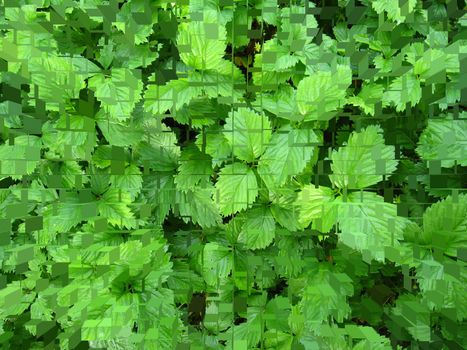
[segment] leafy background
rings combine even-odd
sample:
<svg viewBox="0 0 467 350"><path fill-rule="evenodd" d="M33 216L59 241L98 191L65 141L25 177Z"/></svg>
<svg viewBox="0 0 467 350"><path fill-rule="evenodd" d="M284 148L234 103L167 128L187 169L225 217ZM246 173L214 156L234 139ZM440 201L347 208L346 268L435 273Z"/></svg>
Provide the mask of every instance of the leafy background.
<svg viewBox="0 0 467 350"><path fill-rule="evenodd" d="M466 256L467 198L465 194L467 127L465 81L466 27L465 2L448 0L341 0L337 1L215 0L166 1L154 0L107 1L99 0L4 0L0 2L1 133L0 138L0 311L2 348L10 349L462 349L467 342Z"/></svg>

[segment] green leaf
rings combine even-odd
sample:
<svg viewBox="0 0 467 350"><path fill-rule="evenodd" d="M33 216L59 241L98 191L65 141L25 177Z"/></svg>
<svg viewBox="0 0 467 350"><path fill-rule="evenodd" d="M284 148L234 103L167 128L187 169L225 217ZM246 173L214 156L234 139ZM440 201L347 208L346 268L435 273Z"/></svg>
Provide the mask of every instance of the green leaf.
<svg viewBox="0 0 467 350"><path fill-rule="evenodd" d="M255 252L244 249L236 249L234 256L234 268L235 274L232 275L233 281L237 289L249 293L253 290L256 278L259 287L265 287L267 283L263 283L258 280L262 279L257 277L257 265L251 263L251 259L254 259ZM225 233L229 236L238 236L243 220L239 220L238 216L227 223ZM228 240L240 248L242 246L237 244L236 237L229 237ZM265 267L263 271L264 272L267 267ZM263 278L267 280L267 277Z"/></svg>
<svg viewBox="0 0 467 350"><path fill-rule="evenodd" d="M90 184L91 192L95 195L99 196L103 194L109 188L110 182L110 178L109 169L100 169L96 167L92 165L88 168L88 172L92 174L90 177Z"/></svg>
<svg viewBox="0 0 467 350"><path fill-rule="evenodd" d="M161 85L149 84L144 94L144 110L147 112L158 115L164 115L166 111L170 109L174 113L185 105L189 103L192 99L201 95L202 89L198 86L192 86L187 79L170 80L167 84Z"/></svg>
<svg viewBox="0 0 467 350"><path fill-rule="evenodd" d="M389 339L377 333L374 328L370 327L357 326L349 325L348 330L349 335L352 339L359 338L366 338L363 340L359 341L356 345L352 347L352 350L363 350L367 349L382 350L392 350L393 348Z"/></svg>
<svg viewBox="0 0 467 350"><path fill-rule="evenodd" d="M422 341L431 341L430 311L426 305L422 303L420 297L409 294L405 294L397 298L396 305L392 310L391 317L394 323L398 325L398 327L404 327L412 335L414 339Z"/></svg>
<svg viewBox="0 0 467 350"><path fill-rule="evenodd" d="M152 43L147 43L136 45L129 40L128 40L126 35L122 34L112 36L116 44L113 52L114 56L112 64L113 66L131 69L135 69L141 67L145 68L152 64L159 56L158 50L163 46L160 43L155 45Z"/></svg>
<svg viewBox="0 0 467 350"><path fill-rule="evenodd" d="M212 162L213 166L219 166L229 159L228 157L232 154L232 147L228 140L224 135L222 129L214 127L207 130L203 133L198 135L195 143L202 152L209 154L212 158Z"/></svg>
<svg viewBox="0 0 467 350"><path fill-rule="evenodd" d="M182 325L180 318L180 314L175 306L173 291L162 287L159 291L146 292L141 295L141 304L145 306L140 308L140 312L138 322L138 334L144 333L144 341L140 338L139 342L143 342L145 348L149 350L166 349L174 347L176 343L181 342L180 334Z"/></svg>
<svg viewBox="0 0 467 350"><path fill-rule="evenodd" d="M431 162L438 161L442 167L448 168L453 167L456 163L463 166L467 166L467 153L465 147L467 143L467 126L463 118L467 115L465 112L462 112L460 119L454 119L450 116L438 119L429 119L427 127L423 131L418 141L418 145L416 151L423 159Z"/></svg>
<svg viewBox="0 0 467 350"><path fill-rule="evenodd" d="M129 206L131 203L131 197L129 193L115 188L109 188L98 202L98 209L101 216L105 217L110 224L122 228L136 228L137 224L134 215Z"/></svg>
<svg viewBox="0 0 467 350"><path fill-rule="evenodd" d="M200 350L377 350L461 348L467 343L466 253L467 207L465 180L467 131L463 90L467 86L464 72L467 16L461 13L463 1L375 0L299 1L268 0L110 1L12 0L0 9L0 348L146 350L185 349Z"/></svg>
<svg viewBox="0 0 467 350"><path fill-rule="evenodd" d="M297 231L302 229L302 225L300 225L299 220L299 209L294 204L296 200L297 196L296 191L292 188L284 187L272 195L271 211L276 221L282 226L292 232Z"/></svg>
<svg viewBox="0 0 467 350"><path fill-rule="evenodd" d="M371 1L371 5L375 11L379 14L385 12L388 18L393 21L399 24L406 21L407 17L411 15L415 8L417 4L417 0L408 0L401 4L398 0L375 0Z"/></svg>
<svg viewBox="0 0 467 350"><path fill-rule="evenodd" d="M265 349L284 350L292 349L293 347L294 336L290 333L279 331L275 329L270 329L263 333Z"/></svg>
<svg viewBox="0 0 467 350"><path fill-rule="evenodd" d="M300 343L304 345L305 349L312 349L335 350L350 350L349 342L342 333L342 329L336 325L324 327L326 326L316 327L319 329L315 330L309 328L305 329L300 339Z"/></svg>
<svg viewBox="0 0 467 350"><path fill-rule="evenodd" d="M396 169L398 162L395 158L395 148L384 144L384 140L382 134L382 129L376 125L371 125L359 132L353 132L350 136L348 142L338 149L333 151L330 157L332 161L331 168L333 174L329 176L333 184L339 188L360 189L370 186L382 180L384 175L389 175Z"/></svg>
<svg viewBox="0 0 467 350"><path fill-rule="evenodd" d="M116 175L110 174L110 180L111 184L116 188L121 189L130 194L131 200L135 200L142 188L143 180L141 170L135 164L131 164L124 168L124 174L120 175Z"/></svg>
<svg viewBox="0 0 467 350"><path fill-rule="evenodd" d="M258 187L255 172L243 163L234 162L233 164L227 165L220 170L218 179L215 186L217 191L215 198L222 215L227 216L248 208L253 204L258 194Z"/></svg>
<svg viewBox="0 0 467 350"><path fill-rule="evenodd" d="M203 327L207 329L210 333L218 334L222 331L224 331L232 325L233 321L233 313L223 311L221 307L219 302L210 302L206 308L206 313L203 322Z"/></svg>
<svg viewBox="0 0 467 350"><path fill-rule="evenodd" d="M217 70L191 71L188 72L188 78L190 85L202 91L208 98L217 98L219 96L225 97L222 99L218 99L218 103L230 104L228 105L238 102L241 98L242 100L243 92L237 87L245 85L245 79L241 70L231 62L226 60L222 60Z"/></svg>
<svg viewBox="0 0 467 350"><path fill-rule="evenodd" d="M135 2L124 3L117 15L115 23L116 28L121 31L126 35L132 38L131 40L137 45L148 41L148 37L153 31L152 23L157 22L157 6L154 4L146 4L137 1ZM148 16L144 22L136 20L136 15L141 15L144 13ZM145 13L149 11L149 14Z"/></svg>
<svg viewBox="0 0 467 350"><path fill-rule="evenodd" d="M112 331L113 327L112 326L112 320L109 316L104 318L94 319L88 319L83 321L81 331L83 340L91 341L96 340L108 340L113 339L117 335L115 331Z"/></svg>
<svg viewBox="0 0 467 350"><path fill-rule="evenodd" d="M143 206L149 206L154 213L154 219L157 224L162 224L169 213L171 206L176 205L175 197L176 191L172 174L168 173L154 173L144 177L143 182L142 192L148 204L144 203Z"/></svg>
<svg viewBox="0 0 467 350"><path fill-rule="evenodd" d="M465 234L467 230L467 194L461 194L455 197L450 196L430 206L423 215L423 230L421 233L421 243L428 245L443 252L447 255L455 258L467 242L467 238Z"/></svg>
<svg viewBox="0 0 467 350"><path fill-rule="evenodd" d="M136 103L140 101L143 88L143 83L138 75L134 71L124 68L113 68L110 77L107 77L103 74L98 74L92 77L88 81L88 87L95 91L95 97L100 101L104 111L109 114L111 118L120 121L129 119Z"/></svg>
<svg viewBox="0 0 467 350"><path fill-rule="evenodd" d="M450 46L450 50L430 49L425 51L425 48L422 43L421 51L409 52L407 55L407 60L414 65L414 74L419 75L421 80L425 82L441 74L448 74L452 76L453 73L459 73L459 61L451 50L455 48L454 44Z"/></svg>
<svg viewBox="0 0 467 350"><path fill-rule="evenodd" d="M107 44L106 41L107 38L103 37L101 37L98 43L100 48L99 53L97 60L104 68L104 69L108 69L112 63L114 59L115 53L114 54L115 45L114 40L108 40Z"/></svg>
<svg viewBox="0 0 467 350"><path fill-rule="evenodd" d="M76 161L66 161L56 164L57 163L48 164L53 174L60 174L62 179L61 183L63 187L67 188L72 189L76 186L77 179L80 179L80 176L85 174L85 171L81 167ZM83 176L81 179L83 183L86 183L88 179ZM49 188L52 187L50 182L45 181ZM28 197L31 199L31 192ZM43 177L47 178L47 175L43 176Z"/></svg>
<svg viewBox="0 0 467 350"><path fill-rule="evenodd" d="M91 118L79 115L63 115L55 123L45 122L42 128L42 139L44 146L48 148L47 158L60 158L68 160L86 159L97 142L95 127L95 121Z"/></svg>
<svg viewBox="0 0 467 350"><path fill-rule="evenodd" d="M346 90L352 82L352 74L351 69L347 66L339 65L335 71L318 71L314 74L301 80L297 87L296 99L297 101L299 112L303 115L305 120L329 120L335 116L337 110L345 105Z"/></svg>
<svg viewBox="0 0 467 350"><path fill-rule="evenodd" d="M203 22L199 21L192 21L180 24L178 28L179 32L177 39L177 46L179 50L181 60L187 65L200 70L219 69L222 65L223 58L226 45L226 31L224 25L218 23L217 16L211 13L205 12L203 18Z"/></svg>
<svg viewBox="0 0 467 350"><path fill-rule="evenodd" d="M191 100L189 104L183 107L172 116L178 123L186 125L190 125L194 129L203 129L203 127L206 132L206 127L208 127L216 124L220 118L219 107L220 107L217 101L212 100L207 96L203 96Z"/></svg>
<svg viewBox="0 0 467 350"><path fill-rule="evenodd" d="M40 160L41 142L40 138L36 136L21 135L14 138L14 144L10 145L4 144L0 146L0 181L10 176L14 179L21 179L22 175L32 174L36 168Z"/></svg>
<svg viewBox="0 0 467 350"><path fill-rule="evenodd" d="M262 333L263 329L262 310L258 307L248 307L247 312L247 321L238 325L235 325L222 335L227 339L226 349L233 350L240 346L247 349L255 349L261 338Z"/></svg>
<svg viewBox="0 0 467 350"><path fill-rule="evenodd" d="M271 191L281 186L292 176L298 175L303 171L313 155L316 149L321 143L321 139L312 129L294 129L287 125L275 132L272 136L269 144L260 159L258 165L258 173Z"/></svg>
<svg viewBox="0 0 467 350"><path fill-rule="evenodd" d="M170 289L174 291L175 302L188 303L190 300L193 292L202 292L205 288L205 284L203 278L195 272L189 268L188 263L181 261L175 259L173 266L173 271L168 277L167 281L167 285Z"/></svg>
<svg viewBox="0 0 467 350"><path fill-rule="evenodd" d="M192 146L184 149L181 154L179 161L178 174L175 174L174 181L178 189L184 191L193 190L198 186L202 187L209 183L212 170L211 158L198 150L193 144Z"/></svg>
<svg viewBox="0 0 467 350"><path fill-rule="evenodd" d="M146 133L144 140L134 147L134 152L138 157L138 165L144 166L159 172L168 171L173 171L178 165L178 160L180 156L180 147L176 144L178 143L177 138L174 132L164 124L159 122L156 120L152 120L150 125L147 125L145 129Z"/></svg>
<svg viewBox="0 0 467 350"><path fill-rule="evenodd" d="M318 32L317 30L313 32L309 29L318 28L318 23L315 18L311 13L307 13L305 6L294 5L290 5L290 7L284 7L280 9L280 14L281 18L280 22L279 37L282 43L288 46L289 51L296 51L300 49L302 45L310 43ZM316 6L312 3L310 3L310 9Z"/></svg>
<svg viewBox="0 0 467 350"><path fill-rule="evenodd" d="M214 242L209 242L204 247L202 260L203 272L203 276L205 280L208 285L213 286L217 285L221 280L226 278L232 270L233 266L233 254L231 248Z"/></svg>
<svg viewBox="0 0 467 350"><path fill-rule="evenodd" d="M3 287L0 291L0 296L1 314L2 318L8 315L18 315L22 313L21 309L27 309L32 300L28 303L23 304L18 302L19 299L22 299L22 288L18 281L13 281L15 282L9 283ZM21 306L19 312L11 312L14 307L12 309L12 306L18 307L20 303ZM9 312L7 315L6 312Z"/></svg>
<svg viewBox="0 0 467 350"><path fill-rule="evenodd" d="M56 190L50 186L46 186L39 180L33 180L28 188L28 201L35 202L43 203L47 203L55 201L58 197ZM20 186L11 186L9 190L14 197L19 201L21 201L23 190ZM4 199L13 198L8 196L8 191L0 191L0 204ZM75 165L78 166L77 163L73 162L74 164L70 166L74 169ZM72 163L70 162L64 162L63 164ZM82 171L80 168L79 175ZM73 185L69 187L74 187L74 180ZM6 205L6 202L2 203Z"/></svg>
<svg viewBox="0 0 467 350"><path fill-rule="evenodd" d="M379 103L382 100L384 88L383 85L374 83L367 83L369 84L364 84L361 90L357 96L352 96L347 99L348 103L361 108L364 113L374 116L375 114L375 105Z"/></svg>
<svg viewBox="0 0 467 350"><path fill-rule="evenodd" d="M160 285L159 281L165 282L167 276L161 276L161 272L171 272L170 268L172 264L169 260L169 256L165 254L164 242L160 240L154 240L148 244L144 244L140 241L136 240L131 240L120 244L118 250L119 254L118 265L128 266L128 271L130 278L133 276L137 276L151 263L153 259L157 259L157 267L148 273L144 273L146 276L147 287L158 288ZM155 284L154 281L158 281Z"/></svg>
<svg viewBox="0 0 467 350"><path fill-rule="evenodd" d="M307 264L308 259L305 259L303 252L304 248L310 243L309 239L303 240L296 239L295 237L285 230L280 230L276 229L276 246L272 250L271 262L274 262L274 269L277 275L290 279L297 278L300 276Z"/></svg>
<svg viewBox="0 0 467 350"><path fill-rule="evenodd" d="M80 90L85 88L85 79L101 70L92 62L80 56L76 57L65 57L43 52L39 55L30 57L27 63L29 72L31 75L31 83L38 85L38 94L41 99L48 102L48 109L59 110L59 104L64 102L72 98L78 98Z"/></svg>
<svg viewBox="0 0 467 350"><path fill-rule="evenodd" d="M296 100L296 90L292 87L288 85L280 85L276 92L266 93L262 94L257 100L261 103L261 107L281 118L293 121L299 121L303 119L303 116L299 114L297 105Z"/></svg>
<svg viewBox="0 0 467 350"><path fill-rule="evenodd" d="M293 67L299 62L299 58L291 53L289 47L281 45L277 39L274 38L264 43L262 50L262 59L263 69L266 71L276 72L274 71L284 72L291 69Z"/></svg>
<svg viewBox="0 0 467 350"><path fill-rule="evenodd" d="M277 0L262 0L255 2L255 8L262 11L261 15L264 22L268 24L273 24L271 25L277 26L277 22L279 9L277 7Z"/></svg>
<svg viewBox="0 0 467 350"><path fill-rule="evenodd" d="M250 38L248 37L247 32L251 27L253 21L251 16L249 16L248 12L246 7L239 7L241 6L235 8L235 11L232 11L232 21L227 22L226 26L227 30L226 34L227 42L233 44L237 48L242 46L246 46L250 42Z"/></svg>
<svg viewBox="0 0 467 350"><path fill-rule="evenodd" d="M345 318L349 316L351 312L350 306L347 302L347 297L352 296L353 292L352 280L346 274L330 272L328 269L322 268L309 279L306 287L303 293L303 297L299 304L305 319L305 327L318 330L321 324L329 322L330 317L338 322L343 322Z"/></svg>
<svg viewBox="0 0 467 350"><path fill-rule="evenodd" d="M398 77L393 80L388 89L384 92L382 100L384 106L392 105L396 107L396 111L400 112L405 111L408 103L410 103L410 107L414 107L421 100L422 91L419 78L418 79L411 71Z"/></svg>
<svg viewBox="0 0 467 350"><path fill-rule="evenodd" d="M290 330L288 322L289 316L291 312L291 305L289 299L286 297L280 296L276 296L276 297L268 301L265 310L265 324L268 329L273 329L286 332Z"/></svg>
<svg viewBox="0 0 467 350"><path fill-rule="evenodd" d="M331 212L329 210L331 203L335 197L333 191L329 188L321 186L317 188L313 185L310 184L303 187L299 193L294 204L299 212L299 222L302 228L308 227L312 221L318 219L322 223L321 226L323 232L328 232L335 222L335 211Z"/></svg>
<svg viewBox="0 0 467 350"><path fill-rule="evenodd" d="M38 296L35 301L31 305L31 319L36 320L51 321L53 318L52 314L52 310L49 306L46 299L44 297Z"/></svg>
<svg viewBox="0 0 467 350"><path fill-rule="evenodd" d="M210 183L205 188L197 187L190 190L179 192L177 190L175 197L175 207L177 210L183 221L187 223L191 221L196 224L199 224L201 227L206 228L216 226L222 222L218 207L217 207L212 197L214 192L213 187Z"/></svg>
<svg viewBox="0 0 467 350"><path fill-rule="evenodd" d="M422 260L417 267L416 278L421 291L423 301L431 309L443 312L443 310L455 310L455 316L458 321L462 321L467 314L467 302L464 296L465 292L465 284L467 281L467 275L462 262L444 258L441 262L436 260L431 256L426 257L428 258Z"/></svg>
<svg viewBox="0 0 467 350"><path fill-rule="evenodd" d="M254 59L254 63L253 67L256 69L252 73L252 77L254 85L261 86L263 91L272 90L276 90L280 84L284 83L292 77L292 73L290 69L286 69L285 71L279 71L275 70L275 57L274 53L269 54L257 53Z"/></svg>
<svg viewBox="0 0 467 350"><path fill-rule="evenodd" d="M43 213L44 221L43 229L44 233L53 232L67 232L81 222L97 215L97 203L91 199L93 198L79 200L81 199L75 194L70 194L64 197L66 198L61 198L59 202L51 203L46 206Z"/></svg>
<svg viewBox="0 0 467 350"><path fill-rule="evenodd" d="M273 242L275 235L275 221L269 208L265 206L261 206L261 207L248 210L245 214L245 222L243 225L238 238L239 242L245 243L246 248L253 250L266 248Z"/></svg>
<svg viewBox="0 0 467 350"><path fill-rule="evenodd" d="M366 192L354 192L348 195L346 201L339 203L338 208L339 240L348 246L361 252L365 261L369 262L372 258L379 261L384 261L387 251L396 248L400 245L399 241L403 239L403 232L404 228L407 223L407 219L397 216L397 206L393 204L384 202L384 198L374 193ZM336 199L342 200L343 196Z"/></svg>
<svg viewBox="0 0 467 350"><path fill-rule="evenodd" d="M224 126L224 135L231 146L235 156L240 159L248 162L252 162L262 154L270 140L272 132L269 120L266 116L255 113L253 110L245 108L240 108L236 111L230 112L228 117Z"/></svg>

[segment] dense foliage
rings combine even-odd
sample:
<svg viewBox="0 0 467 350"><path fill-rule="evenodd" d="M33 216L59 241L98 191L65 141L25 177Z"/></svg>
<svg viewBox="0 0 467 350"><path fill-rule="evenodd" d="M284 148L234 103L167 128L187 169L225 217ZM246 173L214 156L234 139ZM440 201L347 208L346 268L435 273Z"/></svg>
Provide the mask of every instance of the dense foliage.
<svg viewBox="0 0 467 350"><path fill-rule="evenodd" d="M170 2L155 0L1 0L0 5L1 134L0 139L0 342L5 349L306 349L462 349L467 343L467 244L467 195L464 190L467 164L466 62L467 18L463 0L320 0L189 0Z"/></svg>

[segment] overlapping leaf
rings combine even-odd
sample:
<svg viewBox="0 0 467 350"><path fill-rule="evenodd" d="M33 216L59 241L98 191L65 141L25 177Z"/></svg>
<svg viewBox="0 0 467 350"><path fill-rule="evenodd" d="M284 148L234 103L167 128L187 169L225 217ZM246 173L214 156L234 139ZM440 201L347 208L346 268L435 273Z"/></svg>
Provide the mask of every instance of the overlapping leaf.
<svg viewBox="0 0 467 350"><path fill-rule="evenodd" d="M348 66L340 65L333 71L320 71L312 75L301 80L297 87L296 99L299 111L303 115L305 120L330 120L336 113L337 109L343 107L345 103L346 90L351 83L352 75L351 69Z"/></svg>
<svg viewBox="0 0 467 350"><path fill-rule="evenodd" d="M337 150L332 152L330 157L332 161L331 167L332 171L330 178L334 185L340 188L359 189L370 186L382 180L384 175L388 176L396 169L398 161L395 158L394 146L389 146L384 144L384 140L382 134L382 129L378 126L372 125L359 132L353 132L350 136L348 142Z"/></svg>
<svg viewBox="0 0 467 350"><path fill-rule="evenodd" d="M110 114L110 118L114 118L119 121L129 119L136 103L140 102L143 84L139 76L133 71L123 68L118 68L111 71L110 77L107 77L103 74L98 74L90 78L88 82L88 86L95 91L95 96L102 104L103 110Z"/></svg>
<svg viewBox="0 0 467 350"><path fill-rule="evenodd" d="M252 169L242 163L237 162L227 165L220 170L218 179L215 186L217 191L214 197L219 207L221 214L225 216L230 215L248 208L253 204L258 194L258 187L256 177Z"/></svg>
<svg viewBox="0 0 467 350"><path fill-rule="evenodd" d="M452 167L456 163L463 166L467 166L467 153L466 149L467 141L467 127L465 121L461 119L455 119L451 116L438 119L429 119L428 124L420 136L418 143L417 152L424 160L431 161L438 161L442 167ZM465 111L460 116L466 116Z"/></svg>
<svg viewBox="0 0 467 350"><path fill-rule="evenodd" d="M271 138L271 134L272 134L270 122L266 116L258 114L250 109L241 108L236 111L231 112L226 120L226 124L224 126L224 136L228 141L232 148L234 155L241 160L252 162L263 153Z"/></svg>
<svg viewBox="0 0 467 350"><path fill-rule="evenodd" d="M376 259L374 260L384 261L386 250L393 249L400 245L399 241L403 239L403 232L404 228L407 223L406 219L397 215L397 209L396 205L390 203L384 202L384 198L372 192L353 192L343 201L338 206L339 239L345 244L361 252L365 260Z"/></svg>
<svg viewBox="0 0 467 350"><path fill-rule="evenodd" d="M320 143L320 139L313 130L305 129L294 129L289 126L284 126L276 131L272 136L268 145L258 164L258 173L271 191L283 185L290 176L298 175L305 169L306 165L311 158L317 147Z"/></svg>

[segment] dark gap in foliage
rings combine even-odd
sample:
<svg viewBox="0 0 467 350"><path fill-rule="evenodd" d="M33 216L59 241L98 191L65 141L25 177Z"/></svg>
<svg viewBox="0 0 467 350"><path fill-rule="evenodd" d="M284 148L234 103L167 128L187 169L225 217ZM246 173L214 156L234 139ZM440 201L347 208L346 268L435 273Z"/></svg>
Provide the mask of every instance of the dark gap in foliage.
<svg viewBox="0 0 467 350"><path fill-rule="evenodd" d="M164 232L173 232L181 230L188 230L188 231L193 229L193 225L190 221L190 223L186 223L180 218L173 215L173 213L170 213L167 217L163 224Z"/></svg>
<svg viewBox="0 0 467 350"><path fill-rule="evenodd" d="M288 284L287 279L283 278L279 278L279 279L274 287L268 288L267 292L268 294L268 299L271 299L277 296L282 295L288 286Z"/></svg>
<svg viewBox="0 0 467 350"><path fill-rule="evenodd" d="M231 220L233 216L231 215L223 217L223 224L227 224Z"/></svg>
<svg viewBox="0 0 467 350"><path fill-rule="evenodd" d="M203 293L193 293L189 304L187 309L188 313L188 323L192 325L197 326L201 325L205 315L206 309L206 293L202 292Z"/></svg>
<svg viewBox="0 0 467 350"><path fill-rule="evenodd" d="M172 117L168 117L163 119L164 124L172 129L175 133L179 142L179 145L183 145L189 143L187 142L192 141L196 139L197 132L188 125L179 123Z"/></svg>
<svg viewBox="0 0 467 350"><path fill-rule="evenodd" d="M79 93L79 99L74 99L71 101L78 114L89 117L89 118L93 118L99 110L101 105L101 102L97 100L92 90L87 89L81 89Z"/></svg>
<svg viewBox="0 0 467 350"><path fill-rule="evenodd" d="M235 325L239 325L243 323L247 322L247 319L243 317L237 316L236 316L233 323Z"/></svg>
<svg viewBox="0 0 467 350"><path fill-rule="evenodd" d="M10 177L5 177L4 179L0 180L0 188L9 188L14 185L19 183L20 180L14 180Z"/></svg>
<svg viewBox="0 0 467 350"><path fill-rule="evenodd" d="M118 9L120 10L127 2L126 0L122 1L118 1Z"/></svg>

